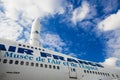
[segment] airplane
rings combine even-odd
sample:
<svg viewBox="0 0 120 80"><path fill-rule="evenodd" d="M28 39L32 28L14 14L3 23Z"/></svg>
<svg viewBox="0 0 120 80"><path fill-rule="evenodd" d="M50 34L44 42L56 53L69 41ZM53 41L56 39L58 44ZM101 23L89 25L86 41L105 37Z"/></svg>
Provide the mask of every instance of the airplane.
<svg viewBox="0 0 120 80"><path fill-rule="evenodd" d="M30 43L23 43L15 41L13 41L5 39L0 39L0 80L120 80L120 69L118 68L107 66L103 65L99 63L85 60L79 59L74 57L50 50L43 48L40 43L40 24L38 19L35 19L33 22L31 32Z"/></svg>

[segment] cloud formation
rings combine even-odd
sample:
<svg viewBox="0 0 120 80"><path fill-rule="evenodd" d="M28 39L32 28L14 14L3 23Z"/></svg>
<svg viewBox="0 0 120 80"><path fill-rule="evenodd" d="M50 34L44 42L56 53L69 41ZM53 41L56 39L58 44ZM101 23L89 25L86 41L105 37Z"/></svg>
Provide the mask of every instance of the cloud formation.
<svg viewBox="0 0 120 80"><path fill-rule="evenodd" d="M85 1L83 1L82 4L83 5L79 7L74 10L72 14L73 15L71 20L73 20L71 21L75 24L80 21L81 21L86 17L89 12L89 4Z"/></svg>
<svg viewBox="0 0 120 80"><path fill-rule="evenodd" d="M120 9L116 14L112 14L106 18L98 24L98 28L104 31L108 31L113 30L120 28Z"/></svg>
<svg viewBox="0 0 120 80"><path fill-rule="evenodd" d="M62 51L62 47L65 46L66 46L66 45L59 36L55 34L46 33L42 35L41 38L42 45L45 46L49 49L52 50L61 52ZM48 46L46 46L46 45L47 45Z"/></svg>
<svg viewBox="0 0 120 80"><path fill-rule="evenodd" d="M108 64L109 65L113 65L113 66L117 65L116 62L117 64L120 60L120 53L119 55L120 51L120 35L119 37L120 33L120 10L117 10L119 11L115 14L111 14L111 15L107 17L102 21L98 24L98 28L102 31L103 31L103 33L110 31L112 32L108 34L105 36L109 39L108 40L106 43L107 51L106 49L107 54L107 58L108 57L110 58L106 59L104 63Z"/></svg>
<svg viewBox="0 0 120 80"><path fill-rule="evenodd" d="M23 28L18 24L14 21L10 19L7 19L5 15L2 13L0 13L0 35L1 33L0 37L3 38L13 40L15 41L17 38L18 37L19 37L22 32Z"/></svg>
<svg viewBox="0 0 120 80"><path fill-rule="evenodd" d="M12 0L2 0L5 11L6 16L7 16L12 19L17 20L22 17L22 18L26 19L25 18L29 19L33 19L37 17L43 17L47 15L58 13L63 13L64 11L64 10L61 6L61 4L62 0L61 1L57 0L42 0L44 1L38 0L33 1L35 0L18 0L20 1Z"/></svg>
<svg viewBox="0 0 120 80"><path fill-rule="evenodd" d="M104 61L106 62L103 62L104 65L113 66L111 67L116 67L118 59L119 58L113 57L109 57L111 58L108 58Z"/></svg>
<svg viewBox="0 0 120 80"><path fill-rule="evenodd" d="M119 37L120 33L120 28L119 30L115 30L112 34L114 35L111 37L109 37L109 41L107 43L107 48L108 56L112 56L116 57L120 59L120 53L119 55L120 51L120 35Z"/></svg>

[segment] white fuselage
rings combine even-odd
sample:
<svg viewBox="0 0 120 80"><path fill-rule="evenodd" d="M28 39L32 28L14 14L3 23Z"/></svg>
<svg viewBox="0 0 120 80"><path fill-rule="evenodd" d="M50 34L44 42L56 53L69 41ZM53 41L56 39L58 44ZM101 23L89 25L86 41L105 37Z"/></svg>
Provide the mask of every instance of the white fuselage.
<svg viewBox="0 0 120 80"><path fill-rule="evenodd" d="M6 40L4 40L0 39L0 80L116 80L114 79L118 80L120 77L120 71L119 69L107 68L104 66L103 66L100 64L88 61L82 60L75 58L62 54L39 47L32 46L28 44L23 44Z"/></svg>

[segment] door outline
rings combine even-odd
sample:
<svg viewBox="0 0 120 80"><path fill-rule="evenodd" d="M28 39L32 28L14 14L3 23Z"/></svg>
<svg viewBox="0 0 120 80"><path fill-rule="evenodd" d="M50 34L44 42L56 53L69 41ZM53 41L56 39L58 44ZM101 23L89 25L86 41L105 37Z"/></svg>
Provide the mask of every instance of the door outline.
<svg viewBox="0 0 120 80"><path fill-rule="evenodd" d="M69 78L72 79L77 79L75 80L79 79L77 77L77 72L76 68L68 67L69 71Z"/></svg>

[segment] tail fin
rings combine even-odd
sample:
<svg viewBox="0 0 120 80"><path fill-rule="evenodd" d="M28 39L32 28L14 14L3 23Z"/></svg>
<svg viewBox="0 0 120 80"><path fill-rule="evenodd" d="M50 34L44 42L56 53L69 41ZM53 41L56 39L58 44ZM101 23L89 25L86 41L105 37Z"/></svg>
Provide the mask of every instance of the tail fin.
<svg viewBox="0 0 120 80"><path fill-rule="evenodd" d="M30 40L30 44L34 46L41 46L40 41L40 23L38 19L39 18L36 18L33 23L32 26Z"/></svg>

